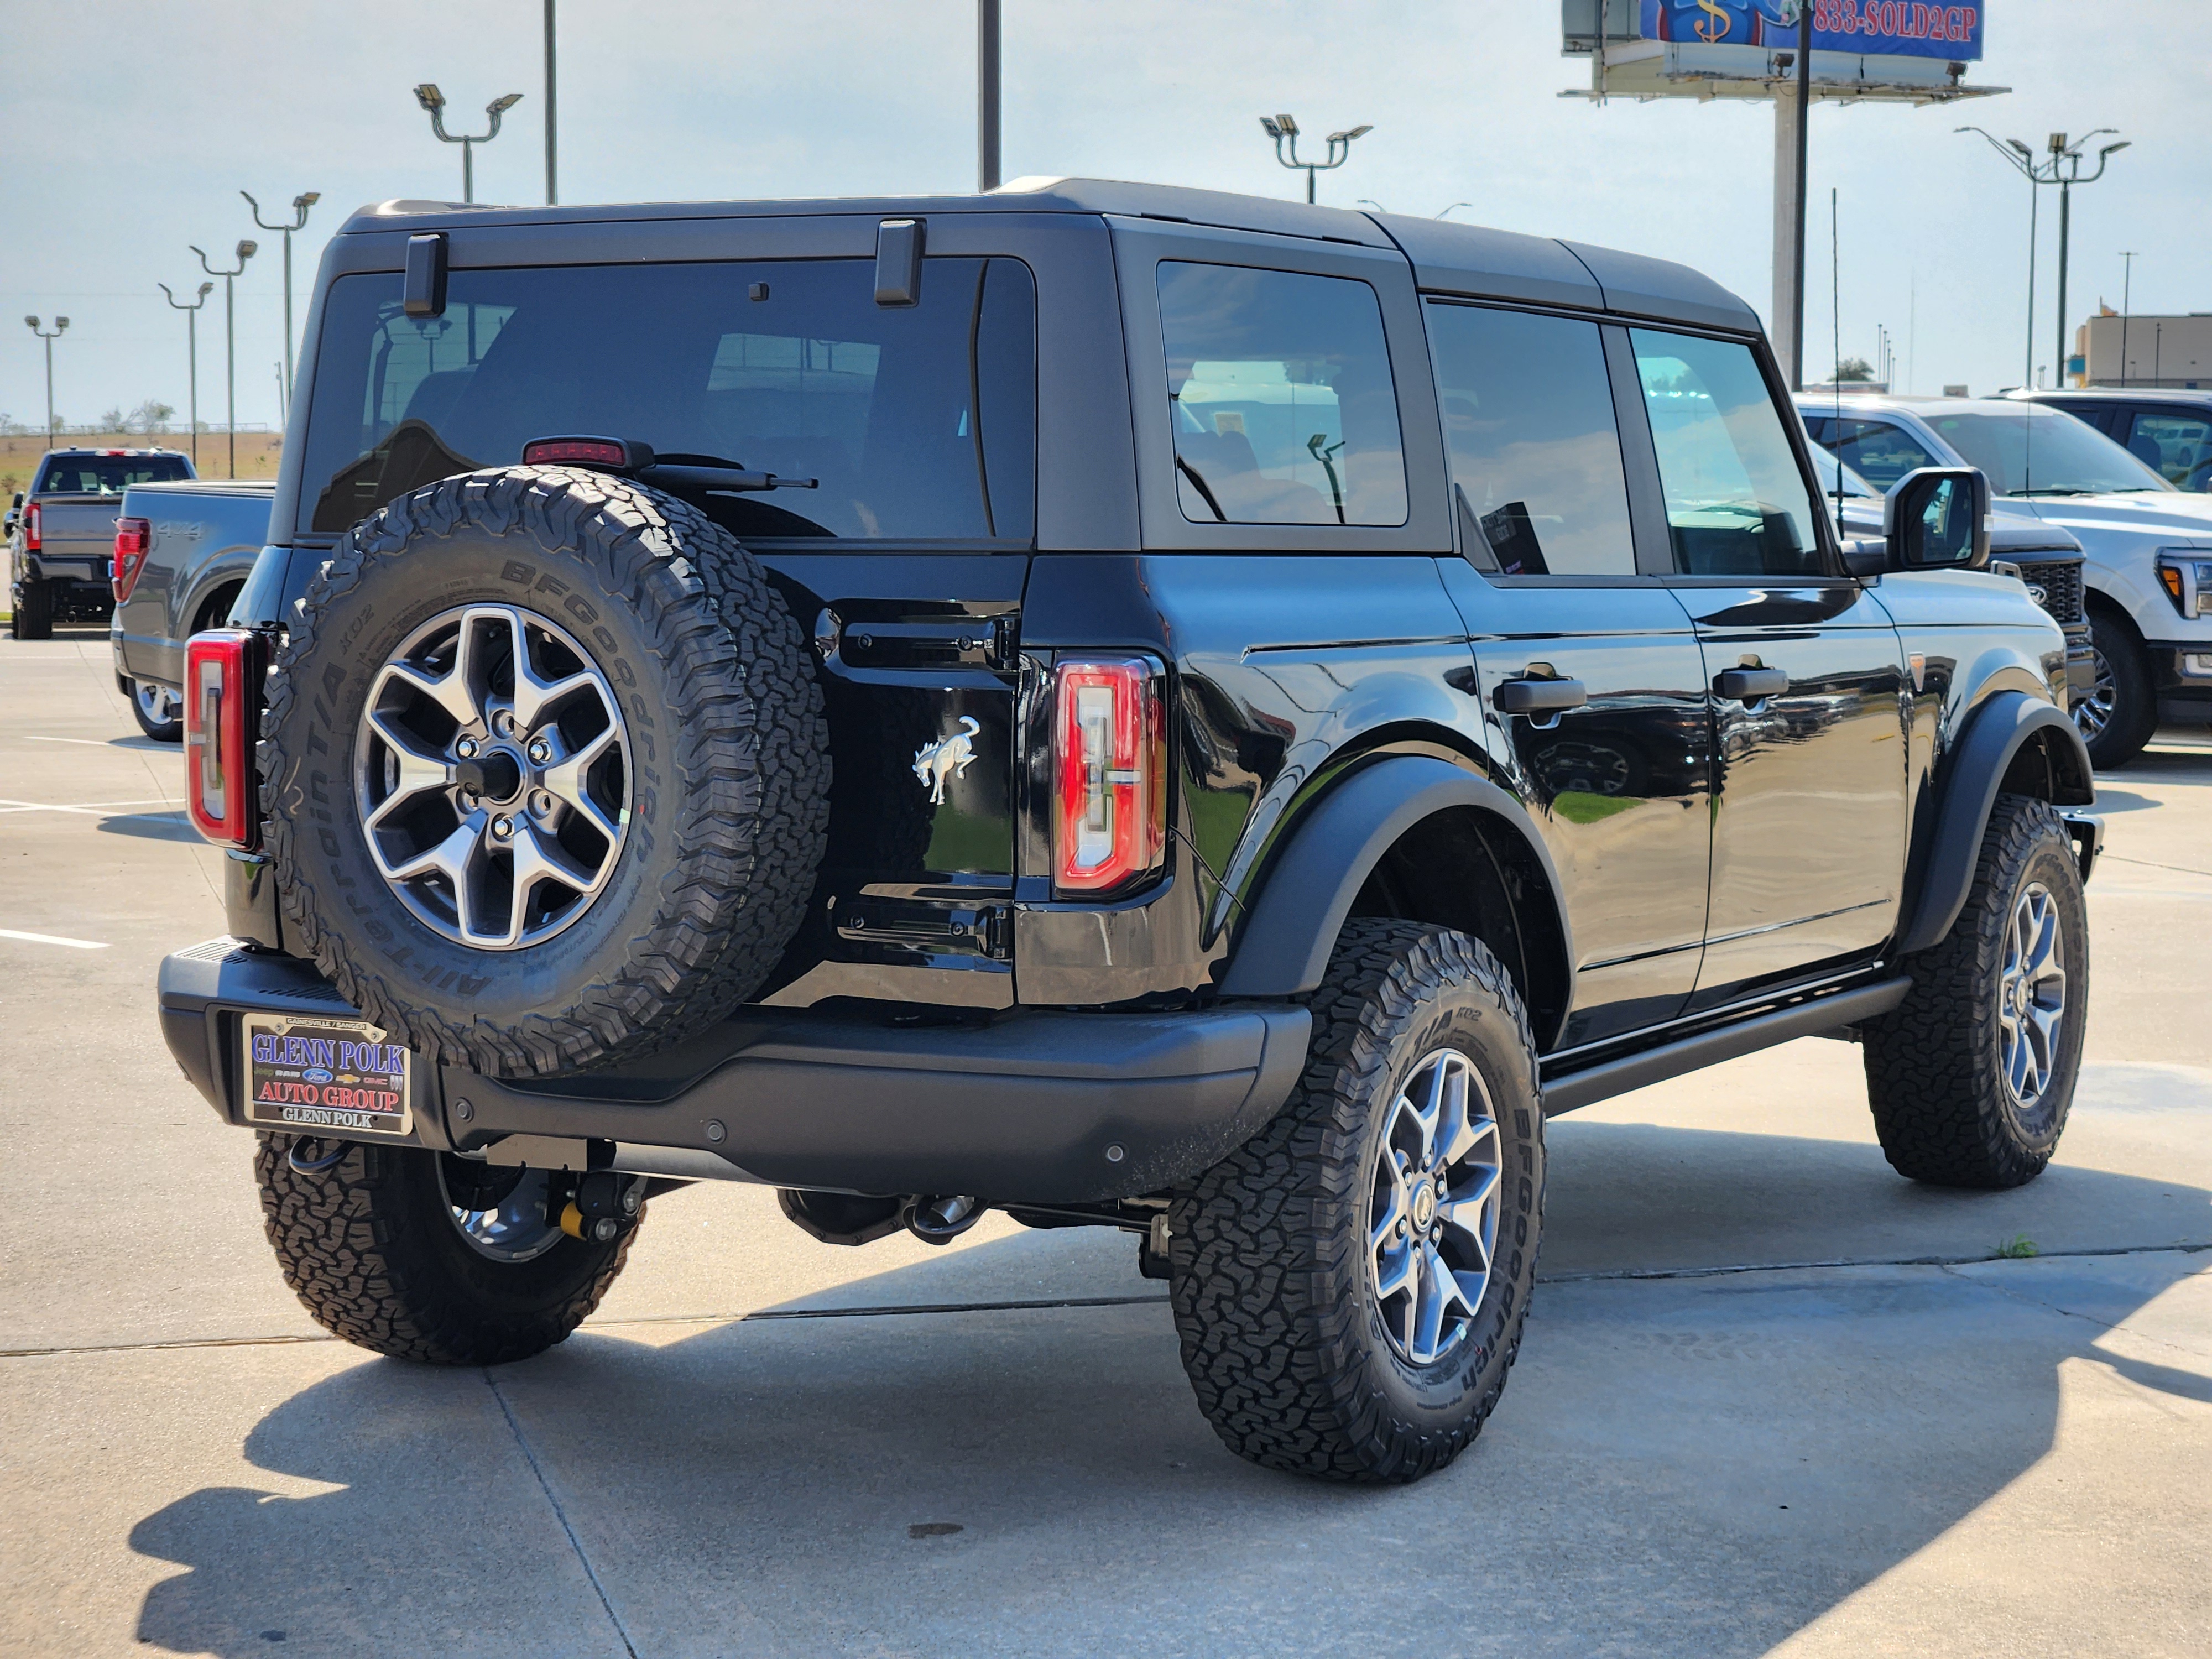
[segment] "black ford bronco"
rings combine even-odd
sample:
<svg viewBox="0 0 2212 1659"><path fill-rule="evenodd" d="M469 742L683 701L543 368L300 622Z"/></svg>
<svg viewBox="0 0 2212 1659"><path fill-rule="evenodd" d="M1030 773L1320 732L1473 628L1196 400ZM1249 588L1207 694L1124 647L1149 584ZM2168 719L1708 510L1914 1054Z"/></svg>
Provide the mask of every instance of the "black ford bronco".
<svg viewBox="0 0 2212 1659"><path fill-rule="evenodd" d="M1692 270L1616 252L1450 224L1169 188L1050 179L972 198L520 210L397 202L356 214L325 257L270 536L227 628L194 637L185 690L193 820L228 849L229 935L168 957L158 992L167 1041L224 1120L254 1131L270 1239L313 1316L364 1347L428 1363L495 1364L557 1343L595 1306L657 1189L703 1178L772 1184L792 1222L828 1243L955 1236L994 1207L1029 1225L1121 1227L1164 1280L1200 1406L1232 1449L1270 1467L1340 1479L1413 1479L1463 1449L1498 1397L1524 1328L1543 1218L1546 1116L1808 1033L1858 1040L1881 1146L1905 1177L1970 1188L2027 1182L2051 1158L2076 1080L2087 1003L2084 882L2099 847L2089 765L2066 709L2064 639L2016 583L1987 573L1987 486L1976 471L1923 470L1889 492L1884 537L1840 541L1753 313Z"/></svg>

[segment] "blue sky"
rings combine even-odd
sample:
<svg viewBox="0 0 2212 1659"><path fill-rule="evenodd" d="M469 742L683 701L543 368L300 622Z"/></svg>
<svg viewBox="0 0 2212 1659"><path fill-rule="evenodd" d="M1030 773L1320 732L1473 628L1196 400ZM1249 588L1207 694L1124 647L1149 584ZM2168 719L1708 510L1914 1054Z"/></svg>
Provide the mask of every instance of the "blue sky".
<svg viewBox="0 0 2212 1659"><path fill-rule="evenodd" d="M532 203L543 198L538 1L0 0L0 138L10 191L0 269L0 413L43 419L42 361L23 313L73 318L57 353L57 408L78 422L149 397L185 407L185 327L154 285L201 281L189 243L219 254L246 235L264 244L238 289L240 420L274 422L282 331L276 240L252 228L240 188L272 207L309 188L324 196L295 252L301 313L323 241L356 204L392 197L459 197L459 150L434 143L409 88L434 79L461 112L520 90L500 141L478 153L478 198ZM1771 111L1673 101L1595 106L1557 94L1588 83L1586 64L1559 57L1557 0L1006 0L1006 172L1123 177L1290 196L1303 178L1277 167L1255 118L1287 109L1316 132L1371 121L1349 167L1322 179L1322 200L1428 214L1464 199L1457 218L1609 244L1695 264L1765 310L1770 285ZM2104 182L2075 198L2070 321L2121 294L2120 249L2136 249L2136 311L2212 310L2212 6L2197 0L1988 0L1987 56L1968 78L2015 90L1969 106L1815 110L1808 361L1824 368L1830 319L1825 210L1831 185L1841 189L1843 350L1867 356L1886 323L1919 389L2017 383L2026 329L2027 185L1956 125L1972 119L2039 145L2046 131L2117 126L2132 142ZM568 202L918 191L973 187L973 13L966 0L813 0L804 7L686 0L562 0L561 193ZM2051 361L2055 201L2045 192L2035 361ZM202 328L202 417L222 416L221 286Z"/></svg>

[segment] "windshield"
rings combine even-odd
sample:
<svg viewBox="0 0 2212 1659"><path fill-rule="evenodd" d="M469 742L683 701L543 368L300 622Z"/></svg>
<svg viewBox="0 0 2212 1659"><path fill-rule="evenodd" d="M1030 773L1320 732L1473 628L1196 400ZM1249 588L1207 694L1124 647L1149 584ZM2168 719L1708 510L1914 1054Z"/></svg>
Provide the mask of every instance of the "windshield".
<svg viewBox="0 0 2212 1659"><path fill-rule="evenodd" d="M2074 416L2024 403L2018 414L1969 412L1927 416L1928 424L1971 465L1982 470L1997 495L2017 495L2171 490L2171 484L2120 447Z"/></svg>
<svg viewBox="0 0 2212 1659"><path fill-rule="evenodd" d="M1840 475L1840 493L1847 498L1856 496L1881 500L1882 495L1856 471L1842 464L1832 452L1816 443L1808 445L1822 493L1832 497L1838 493Z"/></svg>
<svg viewBox="0 0 2212 1659"><path fill-rule="evenodd" d="M706 497L706 510L740 536L957 539L1031 537L1035 472L1035 290L1026 267L1015 259L927 258L918 304L875 304L872 259L455 270L441 315L405 316L399 273L347 276L331 285L323 319L300 499L312 532L343 532L388 501L453 473L518 463L530 439L598 434L644 442L661 455L709 457L820 486Z"/></svg>
<svg viewBox="0 0 2212 1659"><path fill-rule="evenodd" d="M193 476L184 455L118 456L50 456L34 495L73 494L119 495L132 484L190 479Z"/></svg>

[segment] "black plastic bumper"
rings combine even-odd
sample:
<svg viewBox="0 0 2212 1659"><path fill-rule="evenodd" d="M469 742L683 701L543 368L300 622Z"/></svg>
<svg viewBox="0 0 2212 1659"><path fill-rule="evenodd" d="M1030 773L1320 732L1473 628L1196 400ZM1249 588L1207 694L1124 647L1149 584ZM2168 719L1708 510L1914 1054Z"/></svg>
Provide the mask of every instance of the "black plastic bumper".
<svg viewBox="0 0 2212 1659"><path fill-rule="evenodd" d="M668 1175L713 1175L786 1186L889 1194L973 1194L994 1201L1086 1202L1154 1193L1211 1165L1267 1122L1288 1095L1305 1058L1311 1017L1302 1006L1255 1003L1195 1012L1106 1014L1028 1009L972 1023L917 1024L757 1007L647 1061L550 1080L499 1080L456 1068L424 1066L417 1078L414 1143L502 1158L500 1141L532 1137L533 1163L553 1157ZM165 1036L180 1066L226 1121L243 1123L239 1014L253 1009L350 1017L353 1012L309 964L222 939L167 957L160 975L160 1010Z"/></svg>

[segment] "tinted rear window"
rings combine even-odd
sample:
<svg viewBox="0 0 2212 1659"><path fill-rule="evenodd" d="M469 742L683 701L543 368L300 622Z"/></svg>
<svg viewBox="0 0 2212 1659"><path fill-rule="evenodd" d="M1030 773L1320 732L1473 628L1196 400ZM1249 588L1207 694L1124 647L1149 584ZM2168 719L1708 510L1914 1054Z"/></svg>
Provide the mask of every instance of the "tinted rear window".
<svg viewBox="0 0 2212 1659"><path fill-rule="evenodd" d="M386 501L451 473L519 462L524 442L538 436L591 433L645 441L659 453L708 456L789 477L819 479L820 488L710 498L714 514L742 535L879 538L1029 538L1035 514L1035 289L1026 268L1012 259L929 258L917 306L888 308L873 303L873 261L757 262L453 271L441 317L405 317L398 274L349 276L331 285L323 325L301 495L307 530L340 532Z"/></svg>
<svg viewBox="0 0 2212 1659"><path fill-rule="evenodd" d="M190 479L193 474L182 455L165 456L95 456L51 458L35 489L35 494L75 494L119 495L131 484Z"/></svg>

